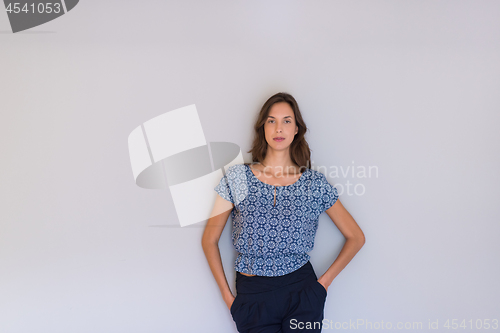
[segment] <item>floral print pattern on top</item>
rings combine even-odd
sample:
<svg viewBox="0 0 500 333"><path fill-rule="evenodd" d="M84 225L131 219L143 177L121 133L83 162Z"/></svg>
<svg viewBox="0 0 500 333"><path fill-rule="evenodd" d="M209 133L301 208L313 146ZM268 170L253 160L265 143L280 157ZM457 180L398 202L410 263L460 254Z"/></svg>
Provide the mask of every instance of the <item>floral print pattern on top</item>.
<svg viewBox="0 0 500 333"><path fill-rule="evenodd" d="M234 204L231 214L232 220L232 239L235 250L239 253L235 261L235 270L243 273L264 276L281 276L292 272L303 266L311 258L307 253L313 249L315 236L318 226L319 215L327 210L337 201L339 196L336 188L329 183L324 174L311 169L306 169L295 183L285 186L275 186L263 182L256 177L249 166L244 164L237 164L228 168L226 174L221 179L215 190L222 198ZM275 195L276 189L276 202L274 205Z"/></svg>

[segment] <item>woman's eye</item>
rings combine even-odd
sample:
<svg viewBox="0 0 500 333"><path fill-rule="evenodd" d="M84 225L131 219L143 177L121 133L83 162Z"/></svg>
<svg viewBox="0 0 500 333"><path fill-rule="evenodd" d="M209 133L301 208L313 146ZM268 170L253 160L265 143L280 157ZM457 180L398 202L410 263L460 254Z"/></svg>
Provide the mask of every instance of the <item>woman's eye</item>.
<svg viewBox="0 0 500 333"><path fill-rule="evenodd" d="M285 123L291 123L291 121L290 120L286 120ZM268 123L274 122L274 120L268 120Z"/></svg>

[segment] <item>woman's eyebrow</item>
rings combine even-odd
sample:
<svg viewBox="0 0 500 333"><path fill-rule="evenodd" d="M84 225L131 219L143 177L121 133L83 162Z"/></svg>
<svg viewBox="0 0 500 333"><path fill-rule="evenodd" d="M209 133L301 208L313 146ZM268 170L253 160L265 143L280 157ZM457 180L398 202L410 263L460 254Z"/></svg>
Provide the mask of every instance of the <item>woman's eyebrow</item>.
<svg viewBox="0 0 500 333"><path fill-rule="evenodd" d="M283 119L286 118L291 118L291 116L287 116L283 117ZM268 116L268 118L272 118L274 119L276 118L272 116Z"/></svg>

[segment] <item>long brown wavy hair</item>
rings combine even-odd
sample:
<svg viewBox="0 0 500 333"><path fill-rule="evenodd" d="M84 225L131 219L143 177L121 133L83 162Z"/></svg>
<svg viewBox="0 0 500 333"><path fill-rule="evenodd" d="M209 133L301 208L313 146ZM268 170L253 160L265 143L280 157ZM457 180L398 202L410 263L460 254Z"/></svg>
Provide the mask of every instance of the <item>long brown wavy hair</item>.
<svg viewBox="0 0 500 333"><path fill-rule="evenodd" d="M253 163L261 163L266 156L268 144L265 138L264 124L267 120L270 110L273 104L281 102L285 102L289 104L294 113L296 125L298 126L298 131L293 140L290 146L290 156L292 161L299 166L301 172L305 171L304 169L310 168L311 166L310 160L311 150L304 137L307 130L306 124L303 119L298 105L293 96L285 92L279 92L268 99L264 104L261 109L254 127L254 138L252 148L247 152L252 154L252 159Z"/></svg>

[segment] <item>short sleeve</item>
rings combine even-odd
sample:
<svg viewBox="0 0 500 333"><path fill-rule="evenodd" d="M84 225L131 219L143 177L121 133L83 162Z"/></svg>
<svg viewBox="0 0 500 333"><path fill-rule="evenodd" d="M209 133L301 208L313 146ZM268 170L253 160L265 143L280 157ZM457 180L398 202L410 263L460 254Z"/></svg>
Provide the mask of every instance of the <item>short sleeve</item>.
<svg viewBox="0 0 500 333"><path fill-rule="evenodd" d="M321 189L322 195L322 210L323 212L327 210L335 204L339 197L337 189L332 185L329 182L323 174L322 181Z"/></svg>
<svg viewBox="0 0 500 333"><path fill-rule="evenodd" d="M234 204L229 184L227 175L224 175L221 179L219 183L214 189L222 198Z"/></svg>

